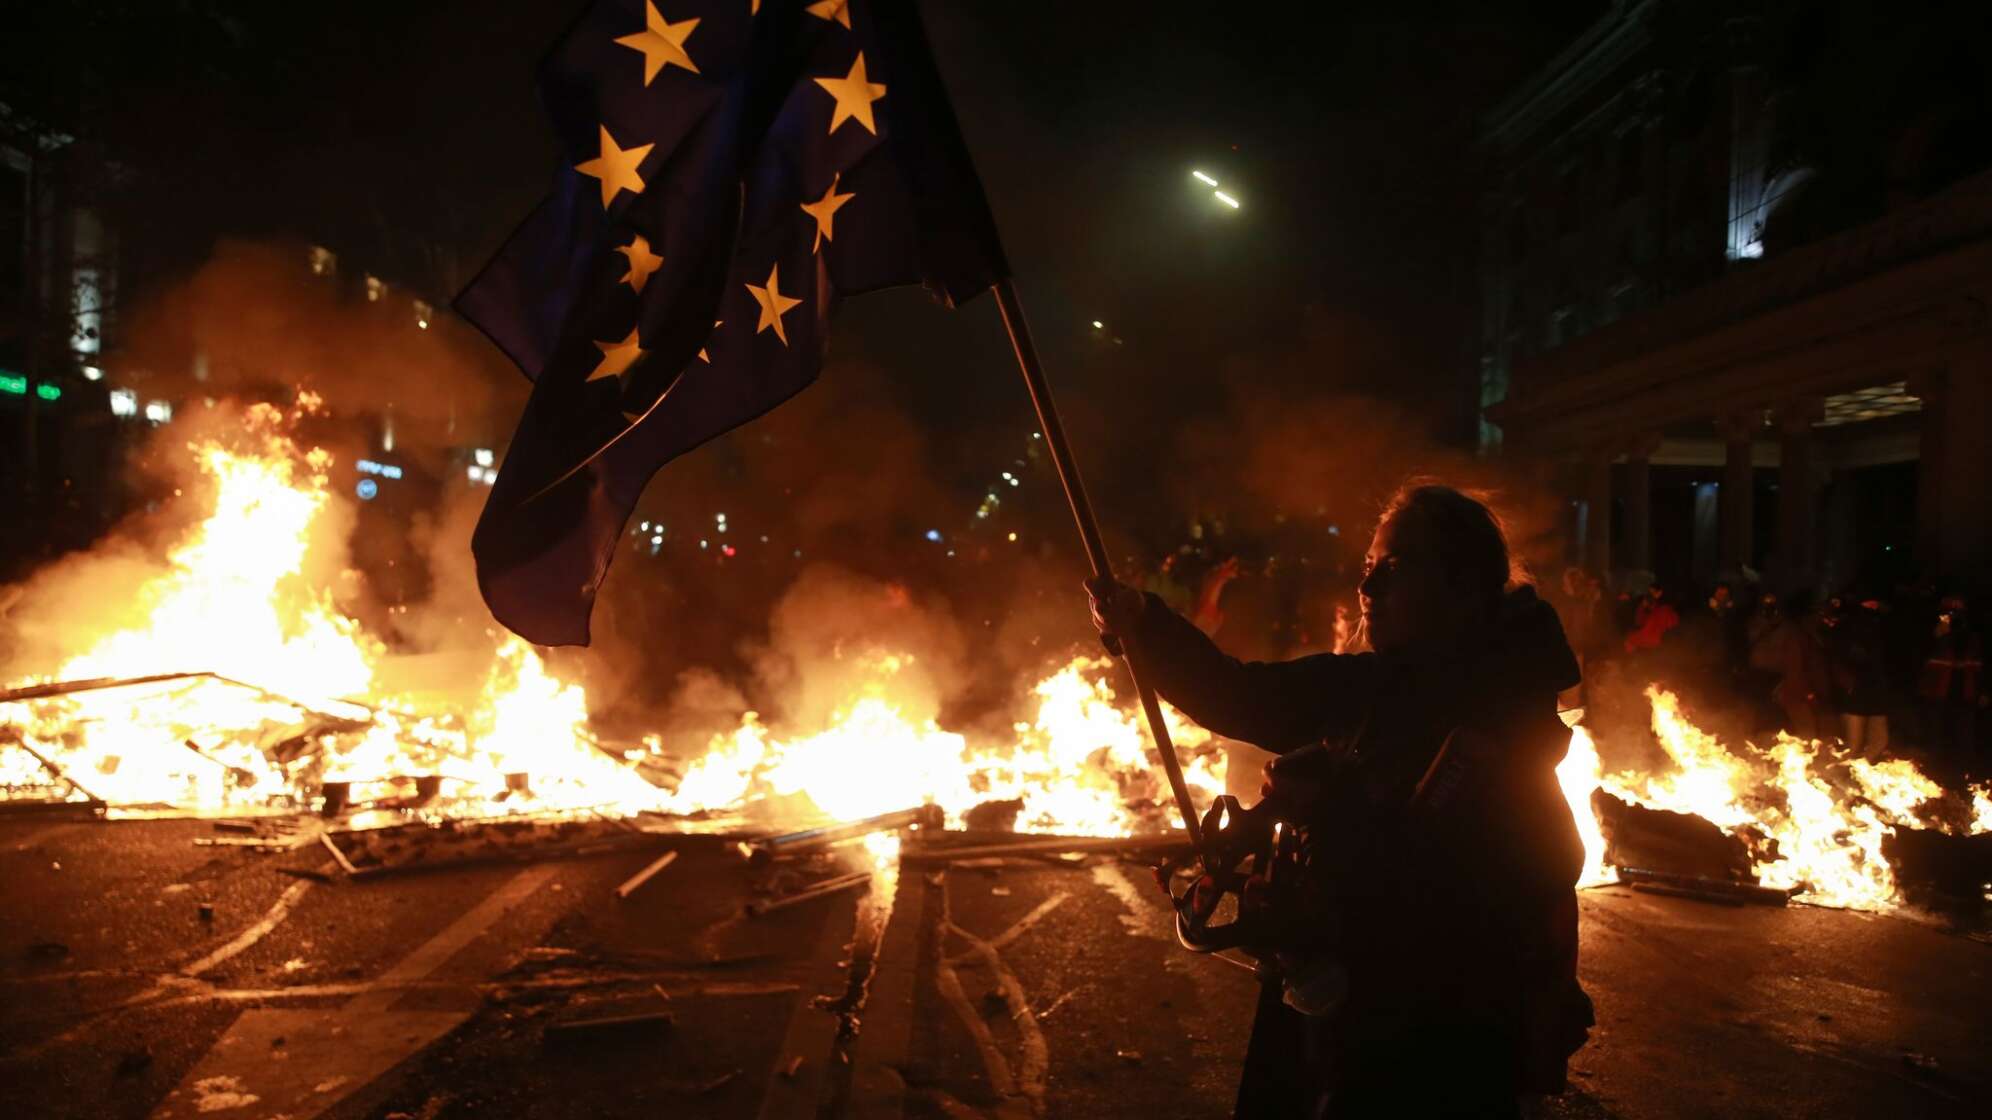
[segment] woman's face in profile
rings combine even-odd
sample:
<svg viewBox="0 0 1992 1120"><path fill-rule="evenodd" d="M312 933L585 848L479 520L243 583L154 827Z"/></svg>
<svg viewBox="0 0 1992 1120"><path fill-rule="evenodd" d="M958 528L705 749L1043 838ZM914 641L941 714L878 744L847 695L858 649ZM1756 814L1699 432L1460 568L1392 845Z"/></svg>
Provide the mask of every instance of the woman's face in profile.
<svg viewBox="0 0 1992 1120"><path fill-rule="evenodd" d="M1459 612L1436 548L1415 526L1403 526L1394 518L1378 525L1365 561L1365 574L1358 590L1363 622L1371 647L1379 652L1394 652L1434 644L1450 636L1459 622Z"/></svg>

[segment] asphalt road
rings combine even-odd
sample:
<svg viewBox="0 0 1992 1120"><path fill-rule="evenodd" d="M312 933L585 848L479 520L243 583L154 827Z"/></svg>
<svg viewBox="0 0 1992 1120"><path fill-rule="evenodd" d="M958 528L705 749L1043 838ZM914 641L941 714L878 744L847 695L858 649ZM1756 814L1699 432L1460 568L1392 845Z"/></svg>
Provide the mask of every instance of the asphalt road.
<svg viewBox="0 0 1992 1120"><path fill-rule="evenodd" d="M684 840L679 860L624 902L612 890L656 855L654 849L354 880L297 878L281 868L320 869L319 848L281 854L193 844L217 834L207 822L40 823L7 819L0 833L0 1115L11 1117L613 1117L1206 1117L1227 1115L1257 981L1230 964L1177 951L1145 869L1108 860L903 869L890 905L856 890L754 918L741 911L747 901L842 871L831 859L750 870L724 843ZM1884 1117L1992 1115L1992 946L1920 921L1807 908L1730 908L1609 888L1583 895L1583 978L1599 1007L1600 1026L1574 1065L1574 1090L1535 1109L1555 1117ZM563 1033L562 1024L634 1015L636 1022Z"/></svg>

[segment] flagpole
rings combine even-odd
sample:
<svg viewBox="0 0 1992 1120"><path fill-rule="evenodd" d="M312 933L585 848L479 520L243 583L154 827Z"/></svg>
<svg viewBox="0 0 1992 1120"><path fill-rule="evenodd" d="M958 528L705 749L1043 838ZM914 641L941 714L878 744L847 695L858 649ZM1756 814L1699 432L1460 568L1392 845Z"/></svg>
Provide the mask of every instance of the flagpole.
<svg viewBox="0 0 1992 1120"><path fill-rule="evenodd" d="M997 302L1019 366L1084 546L1094 579L1112 580L1114 576L1084 484L1068 445L1056 407L1012 281L1007 278L993 286ZM1203 848L1198 818L1154 690L1142 682L1137 667L1139 653L1130 635L1121 635L1121 655L1143 709L1191 844Z"/></svg>

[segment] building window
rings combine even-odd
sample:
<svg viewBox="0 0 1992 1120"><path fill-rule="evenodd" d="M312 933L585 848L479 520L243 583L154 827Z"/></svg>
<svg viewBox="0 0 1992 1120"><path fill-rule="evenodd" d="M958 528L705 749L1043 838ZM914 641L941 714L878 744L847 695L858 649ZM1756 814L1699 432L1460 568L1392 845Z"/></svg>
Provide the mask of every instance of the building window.
<svg viewBox="0 0 1992 1120"><path fill-rule="evenodd" d="M1617 199L1622 202L1638 197L1644 190L1644 162L1645 130L1635 125L1618 136L1616 177Z"/></svg>
<svg viewBox="0 0 1992 1120"><path fill-rule="evenodd" d="M1555 349L1576 336L1576 309L1572 306L1566 305L1553 310L1548 317L1545 335L1545 349Z"/></svg>

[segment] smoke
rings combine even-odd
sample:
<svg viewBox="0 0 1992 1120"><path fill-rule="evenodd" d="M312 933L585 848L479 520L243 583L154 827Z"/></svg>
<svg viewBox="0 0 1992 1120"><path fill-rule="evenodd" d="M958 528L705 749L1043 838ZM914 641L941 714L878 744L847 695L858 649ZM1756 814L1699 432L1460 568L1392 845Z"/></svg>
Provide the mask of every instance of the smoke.
<svg viewBox="0 0 1992 1120"><path fill-rule="evenodd" d="M170 555L212 510L217 483L188 451L198 443L254 455L264 451L262 420L252 422L251 407L235 401L222 401L178 415L172 424L150 432L134 449L130 468L155 500L128 517L86 551L67 556L0 591L0 680L52 673L99 635L146 628L158 592L178 571ZM343 607L353 608L363 596L348 565L347 540L355 520L350 504L334 500L319 514L297 570L288 573L279 591L302 598L328 588ZM160 665L158 672L210 670L214 665Z"/></svg>
<svg viewBox="0 0 1992 1120"><path fill-rule="evenodd" d="M414 301L446 298L387 286L371 299L364 275L317 275L307 266L309 247L299 244L222 240L199 270L141 304L124 333L128 341L111 357L116 368L143 374L153 394L187 400L234 397L287 399L293 389L308 388L323 398L331 415L348 417L394 411L398 435L413 447L438 447L499 429L524 401L525 382L468 327L437 305L420 326Z"/></svg>
<svg viewBox="0 0 1992 1120"><path fill-rule="evenodd" d="M821 383L763 418L668 465L631 519L654 528L627 536L596 605L594 647L548 652L554 669L585 684L598 720L627 731L694 735L734 724L743 709L805 726L846 701L886 654L901 656L894 694L954 726L1013 712L1021 687L1093 642L1079 582L1085 568L1055 476L1025 417L983 418L944 438L905 408L904 372L849 358L828 362ZM523 404L523 383L488 345L442 310L419 329L406 291L369 300L360 278L312 275L304 246L223 242L201 269L139 309L113 368L152 371L148 391L196 403L133 455L131 472L148 495L198 486L184 451L191 438L239 422L238 400L286 399L301 386L323 396L327 417L300 430L302 442L329 448L342 463L374 453L375 422L392 413L397 458L445 483L392 514L337 494L303 580L337 589L339 602L395 651L382 672L412 690L475 690L501 635L478 595L468 542L486 492L449 480L447 450L498 441ZM1268 655L1328 647L1377 508L1408 475L1435 474L1457 485L1491 490L1524 553L1553 554L1554 507L1503 466L1448 448L1438 409L1386 405L1362 390L1406 379L1408 358L1382 333L1346 316L1315 315L1288 342L1234 358L1213 378L1208 400L1132 400L1122 415L1101 391L1073 396L1068 411L1094 477L1110 549L1137 583L1183 540L1192 519L1223 528L1204 543L1251 561L1226 598L1219 640L1237 653ZM46 663L72 619L142 621L146 605L103 589L141 586L196 503L166 503L19 589L0 652L11 666ZM981 488L1002 485L1003 506L987 523L974 517ZM998 468L1018 474L1018 489L992 481Z"/></svg>

